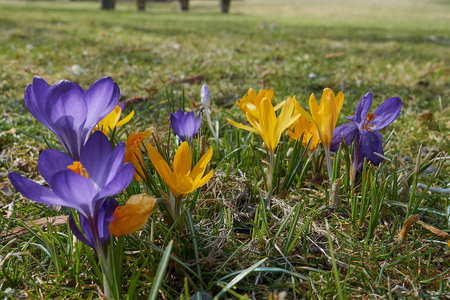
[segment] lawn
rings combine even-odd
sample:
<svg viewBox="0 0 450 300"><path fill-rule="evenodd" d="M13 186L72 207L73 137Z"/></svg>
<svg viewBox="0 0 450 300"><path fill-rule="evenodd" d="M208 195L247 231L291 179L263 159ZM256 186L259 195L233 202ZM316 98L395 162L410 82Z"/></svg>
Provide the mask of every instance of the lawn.
<svg viewBox="0 0 450 300"><path fill-rule="evenodd" d="M152 126L157 129L154 134L172 158L179 143L169 129L169 114L181 108L198 112L200 108L200 88L206 83L211 93L212 118L218 123L219 138L213 138L204 115L200 136L192 144L194 160L210 146L215 150L209 166L215 173L208 183L182 201L184 217L179 226L167 227L168 211L158 208L143 229L118 240L124 247L121 294L131 299L147 299L160 274L163 279L159 291L160 299L176 299L200 294L238 299L359 298L444 298L450 295L449 248L445 239L414 223L403 242L398 236L406 217L417 213L420 220L445 232L449 232L450 142L450 54L449 2L437 0L360 1L352 0L323 1L259 0L232 1L229 14L219 14L218 0L191 1L189 12L178 12L176 3L147 3L146 12L137 12L134 3L118 3L115 11L101 11L97 2L0 1L0 268L0 295L8 299L31 298L58 298L89 299L102 297L102 282L94 251L73 238L67 223L68 210L43 205L29 200L16 191L8 179L8 173L16 172L41 184L45 183L38 171L38 157L47 147L60 147L56 137L29 113L24 103L25 88L38 75L51 84L63 78L75 82L86 89L101 77L110 76L120 86L120 101L127 101L125 114L135 111L133 119L118 131L112 139L126 141L131 132L143 131ZM332 155L333 181L329 181L325 166L319 166L323 155L321 145L313 158L291 156L289 148L302 149L284 134L277 149L274 190L267 194L266 173L271 163L259 135L235 128L227 122L227 117L246 125L247 119L235 103L251 88L257 90L274 88L274 104L295 95L299 104L307 110L311 93L318 99L326 86L346 97L336 125L346 124L345 116L352 116L362 96L368 92L373 94L372 111L388 98L398 97L404 102L398 120L382 131L386 160L377 167L366 167L353 186L348 183L350 149ZM144 185L134 182L116 198L123 205L131 194L144 192ZM156 182L155 193L169 191L160 176L151 170ZM172 259L165 260L162 253L171 245ZM166 271L156 271L163 262L169 263ZM292 174L290 168L297 160L300 168ZM292 175L292 183L286 189L287 175Z"/></svg>

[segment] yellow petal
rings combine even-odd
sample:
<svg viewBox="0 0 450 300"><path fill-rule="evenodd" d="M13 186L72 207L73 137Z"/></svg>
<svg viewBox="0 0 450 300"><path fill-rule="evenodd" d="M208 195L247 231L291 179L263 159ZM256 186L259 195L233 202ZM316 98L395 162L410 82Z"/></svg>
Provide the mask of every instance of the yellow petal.
<svg viewBox="0 0 450 300"><path fill-rule="evenodd" d="M134 195L130 197L125 206L121 206L117 207L114 213L114 219L108 226L110 233L117 237L135 232L143 228L147 222L148 219L153 212L157 202L155 198L146 194L140 194L138 195Z"/></svg>
<svg viewBox="0 0 450 300"><path fill-rule="evenodd" d="M318 125L316 121L312 118L310 114L304 110L296 101L295 106L295 107L298 113L300 114L313 124L316 126Z"/></svg>
<svg viewBox="0 0 450 300"><path fill-rule="evenodd" d="M232 119L227 118L227 121L232 125L238 128L240 128L248 131L255 132L257 131L254 128L240 124L236 122L231 120Z"/></svg>
<svg viewBox="0 0 450 300"><path fill-rule="evenodd" d="M176 185L176 181L177 181L176 177L173 173L169 166L162 156L160 154L151 144L147 143L147 152L151 161L154 166L156 170L160 175L172 191Z"/></svg>
<svg viewBox="0 0 450 300"><path fill-rule="evenodd" d="M127 123L131 120L135 113L134 109L132 112L120 121L118 122L117 123L116 127L118 127L122 126Z"/></svg>
<svg viewBox="0 0 450 300"><path fill-rule="evenodd" d="M195 189L196 189L202 186L212 178L213 174L213 170L212 170L207 174L199 181L195 184Z"/></svg>
<svg viewBox="0 0 450 300"><path fill-rule="evenodd" d="M213 154L213 149L211 146L210 148L201 158L192 170L190 174L190 176L192 179L194 183L200 180L200 179L203 175L207 166L207 165L211 159Z"/></svg>
<svg viewBox="0 0 450 300"><path fill-rule="evenodd" d="M335 109L336 113L334 121L334 125L336 125L338 117L342 108L344 100L344 94L341 92L340 91L336 97L335 102Z"/></svg>
<svg viewBox="0 0 450 300"><path fill-rule="evenodd" d="M190 172L192 165L192 161L191 154L188 142L184 141L178 148L174 158L173 165L173 173L178 175L177 176L181 174L185 176L186 175Z"/></svg>
<svg viewBox="0 0 450 300"><path fill-rule="evenodd" d="M139 174L144 175L141 165L144 165L144 161L141 149L142 144L149 136L153 130L153 128L149 128L147 131L138 133L131 133L127 140L125 155L124 160L126 162L131 162L136 170L134 177L134 179L138 181L143 181L139 175Z"/></svg>
<svg viewBox="0 0 450 300"><path fill-rule="evenodd" d="M319 106L316 99L315 100L314 94L311 94L309 100L309 106L311 113L312 118L317 121L319 117L318 114L319 110Z"/></svg>
<svg viewBox="0 0 450 300"><path fill-rule="evenodd" d="M193 180L188 176L183 176L185 177L181 180L179 180L178 179L177 184L174 188L175 192L174 191L174 195L177 199L178 196L183 196L191 193L196 189Z"/></svg>
<svg viewBox="0 0 450 300"><path fill-rule="evenodd" d="M276 140L277 131L276 133L277 118L273 107L270 101L266 97L261 102L260 108L259 123L262 134L262 137L269 151L274 152L278 144L278 140Z"/></svg>

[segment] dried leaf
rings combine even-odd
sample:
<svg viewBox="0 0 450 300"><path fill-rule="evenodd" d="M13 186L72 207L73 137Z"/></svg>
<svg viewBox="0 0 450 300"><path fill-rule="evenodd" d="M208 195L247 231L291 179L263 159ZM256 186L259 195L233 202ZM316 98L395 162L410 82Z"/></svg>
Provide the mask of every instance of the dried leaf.
<svg viewBox="0 0 450 300"><path fill-rule="evenodd" d="M337 53L331 53L326 55L325 57L326 59L330 59L340 57L345 55L345 52L339 52Z"/></svg>
<svg viewBox="0 0 450 300"><path fill-rule="evenodd" d="M49 224L56 226L65 225L67 222L68 216L56 216L54 217L46 218L46 217L31 221L26 223L26 226L31 227L33 227L33 223L38 226L42 228L44 228ZM25 234L28 230L24 227L19 226L12 229L6 232L4 232L0 233L0 237L4 237L5 236L8 238L18 235Z"/></svg>
<svg viewBox="0 0 450 300"><path fill-rule="evenodd" d="M416 222L420 220L419 216L416 213L415 215L411 215L404 223L401 231L399 235L400 242L401 241L405 241L409 230L412 225Z"/></svg>
<svg viewBox="0 0 450 300"><path fill-rule="evenodd" d="M450 240L450 235L447 233L438 229L433 226L423 222L419 220L417 223L424 227L426 229L430 231L437 236L444 238L448 240Z"/></svg>

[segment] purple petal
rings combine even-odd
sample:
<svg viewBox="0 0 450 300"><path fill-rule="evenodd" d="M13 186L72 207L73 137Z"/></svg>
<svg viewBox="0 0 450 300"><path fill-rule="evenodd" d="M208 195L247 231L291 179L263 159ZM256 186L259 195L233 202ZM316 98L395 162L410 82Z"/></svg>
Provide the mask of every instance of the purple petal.
<svg viewBox="0 0 450 300"><path fill-rule="evenodd" d="M362 149L364 152L366 158L372 162L372 163L377 166L384 160L373 152L376 152L380 154L384 154L382 146L382 136L379 132L375 131L363 130L361 133L361 137Z"/></svg>
<svg viewBox="0 0 450 300"><path fill-rule="evenodd" d="M98 80L87 89L84 95L84 99L86 104L89 108L87 112L86 122L86 126L92 130L95 125L102 119L110 113L117 105L119 101L120 95L120 90L118 85L113 81L111 77L104 77Z"/></svg>
<svg viewBox="0 0 450 300"><path fill-rule="evenodd" d="M123 191L131 182L133 178L135 171L134 166L130 163L126 163L123 167L116 175L99 193L95 198L106 198L117 194Z"/></svg>
<svg viewBox="0 0 450 300"><path fill-rule="evenodd" d="M175 115L177 119L181 120L182 119L183 119L185 115L183 111L180 109L182 108L180 108Z"/></svg>
<svg viewBox="0 0 450 300"><path fill-rule="evenodd" d="M122 142L120 142L113 151L106 162L105 173L103 176L103 180L98 183L102 186L105 186L111 182L118 173L123 168L124 164L125 148L125 144Z"/></svg>
<svg viewBox="0 0 450 300"><path fill-rule="evenodd" d="M123 112L126 106L126 101L124 101L119 105L120 107L122 112Z"/></svg>
<svg viewBox="0 0 450 300"><path fill-rule="evenodd" d="M45 112L48 118L51 123L57 123L62 118L69 116L71 117L70 123L73 129L81 127L85 123L88 108L83 98L83 89L75 83L65 80L61 80L57 82L49 89L45 105Z"/></svg>
<svg viewBox="0 0 450 300"><path fill-rule="evenodd" d="M24 97L26 107L29 111L39 122L48 127L51 127L45 112L45 104L48 91L50 89L50 85L46 81L39 77L35 76L33 79L33 84L29 84L26 89Z"/></svg>
<svg viewBox="0 0 450 300"><path fill-rule="evenodd" d="M36 202L49 205L54 205L67 206L65 202L60 198L51 190L32 181L16 173L9 173L8 176L11 182L16 189L18 191L24 196Z"/></svg>
<svg viewBox="0 0 450 300"><path fill-rule="evenodd" d="M364 122L366 118L372 104L372 94L369 92L364 95L358 105L355 111L355 121L359 128L361 128L362 123Z"/></svg>
<svg viewBox="0 0 450 300"><path fill-rule="evenodd" d="M113 198L108 198L110 199L105 200L102 205L99 211L97 219L98 226L98 230L101 242L104 244L109 239L111 235L108 227L110 222L114 219L113 215L118 205L117 201Z"/></svg>
<svg viewBox="0 0 450 300"><path fill-rule="evenodd" d="M107 137L100 131L95 131L92 135L88 140L83 148L81 152L80 159L81 163L87 171L90 179L94 181L98 186L104 186L99 183L103 180L103 178L109 175L104 171L107 166L107 160L113 151L111 144ZM123 156L122 158L122 165L123 163Z"/></svg>
<svg viewBox="0 0 450 300"><path fill-rule="evenodd" d="M92 234L90 230L89 226L83 228L83 224L82 226L83 230L86 235L86 237L85 237L76 224L73 218L72 213L70 213L69 216L69 225L71 229L73 234L82 242L92 248L94 248ZM87 221L86 218L82 215L80 215L80 223L84 224L88 222ZM86 238L89 236L91 238ZM89 230L89 234L87 233Z"/></svg>
<svg viewBox="0 0 450 300"><path fill-rule="evenodd" d="M184 130L187 136L187 137L192 138L196 133L196 119L195 114L192 110L191 112L186 113L184 119Z"/></svg>
<svg viewBox="0 0 450 300"><path fill-rule="evenodd" d="M60 118L57 122L53 124L52 130L69 154L74 160L79 160L81 150L89 133L81 128L76 128L74 124L73 117L69 116L65 116Z"/></svg>
<svg viewBox="0 0 450 300"><path fill-rule="evenodd" d="M348 146L352 143L355 137L355 134L358 134L359 132L358 128L354 122L350 122L337 127L334 131L333 139L330 146L330 150L334 152L337 152L341 143L342 143L342 137L343 137L346 144Z"/></svg>
<svg viewBox="0 0 450 300"><path fill-rule="evenodd" d="M46 149L39 157L38 166L40 173L45 180L49 181L52 176L59 171L66 169L69 165L73 164L73 159L64 153L56 150L50 149Z"/></svg>
<svg viewBox="0 0 450 300"><path fill-rule="evenodd" d="M401 99L397 97L393 97L383 102L374 112L374 117L370 124L373 125L372 130L377 131L382 129L391 124L397 118L400 113L402 107L402 103Z"/></svg>
<svg viewBox="0 0 450 300"><path fill-rule="evenodd" d="M184 113L183 113L180 108L176 115L172 113L171 113L170 117L171 123L171 127L174 132L183 142L186 141L186 135L184 123Z"/></svg>
<svg viewBox="0 0 450 300"><path fill-rule="evenodd" d="M77 210L88 218L93 218L96 205L95 197L97 192L91 180L76 173L68 169L59 172L52 176L52 177L48 182L53 191L59 198L63 199L64 204L61 205Z"/></svg>

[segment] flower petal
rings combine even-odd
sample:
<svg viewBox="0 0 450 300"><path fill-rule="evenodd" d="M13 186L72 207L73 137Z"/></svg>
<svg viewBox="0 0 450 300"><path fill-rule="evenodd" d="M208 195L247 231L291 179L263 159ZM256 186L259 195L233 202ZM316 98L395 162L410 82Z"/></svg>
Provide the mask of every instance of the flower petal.
<svg viewBox="0 0 450 300"><path fill-rule="evenodd" d="M91 131L96 124L102 119L110 113L115 108L119 101L120 95L120 91L119 86L115 83L111 77L103 77L90 86L86 91L83 96L85 102L88 107L86 118L86 125Z"/></svg>
<svg viewBox="0 0 450 300"><path fill-rule="evenodd" d="M360 129L361 127L363 122L364 122L372 104L372 93L368 92L361 99L355 111L355 119L354 119L357 124Z"/></svg>
<svg viewBox="0 0 450 300"><path fill-rule="evenodd" d="M135 171L134 166L130 163L128 163L123 166L107 184L98 194L95 198L105 198L116 195L124 190L131 182L133 178Z"/></svg>
<svg viewBox="0 0 450 300"><path fill-rule="evenodd" d="M176 184L176 176L172 171L167 163L161 155L151 144L147 143L147 152L150 159L156 170L163 179L168 186L172 189Z"/></svg>
<svg viewBox="0 0 450 300"><path fill-rule="evenodd" d="M196 183L194 183L195 185L194 189L196 189L202 186L212 178L213 174L213 170L212 169L209 173L204 176L201 180Z"/></svg>
<svg viewBox="0 0 450 300"><path fill-rule="evenodd" d="M134 195L130 197L125 206L120 206L115 210L114 215L114 219L109 225L109 230L114 236L118 237L123 235L130 234L143 228L147 223L148 219L153 212L155 208L157 202L155 198L151 196L144 194L140 194L138 195Z"/></svg>
<svg viewBox="0 0 450 300"><path fill-rule="evenodd" d="M183 142L178 148L173 161L173 172L176 176L181 175L186 176L191 171L192 165L192 161L191 154L188 142Z"/></svg>
<svg viewBox="0 0 450 300"><path fill-rule="evenodd" d="M135 113L135 112L133 109L130 114L129 114L124 118L118 122L117 121L116 127L118 127L122 126L130 121L133 117Z"/></svg>
<svg viewBox="0 0 450 300"><path fill-rule="evenodd" d="M38 164L38 168L40 173L45 180L49 181L52 176L57 172L62 170L67 169L67 167L73 163L73 159L64 153L56 150L50 149L46 149L48 150L43 151L39 157Z"/></svg>
<svg viewBox="0 0 450 300"><path fill-rule="evenodd" d="M362 149L364 152L367 159L371 161L371 163L377 166L384 160L373 152L376 152L380 154L384 154L382 146L382 136L379 132L375 131L363 130L361 133L361 137Z"/></svg>
<svg viewBox="0 0 450 300"><path fill-rule="evenodd" d="M91 180L79 175L68 169L60 171L53 175L51 179L48 182L53 191L63 202L62 206L72 208L77 210L88 218L93 218L94 214L94 209L97 203L94 200L97 192Z"/></svg>
<svg viewBox="0 0 450 300"><path fill-rule="evenodd" d="M118 205L117 201L113 198L109 198L104 201L98 213L97 220L97 225L98 231L102 244L106 243L110 238L111 235L108 227L109 225L114 219L113 215L118 206Z"/></svg>
<svg viewBox="0 0 450 300"><path fill-rule="evenodd" d="M394 122L400 113L402 107L402 103L401 99L397 97L393 97L388 99L381 104L374 112L374 117L370 123L372 126L373 124L372 130L377 131L382 129Z"/></svg>
<svg viewBox="0 0 450 300"><path fill-rule="evenodd" d="M39 77L35 76L33 79L33 84L29 84L26 88L25 94L24 96L25 104L30 113L41 123L49 128L52 127L45 112L45 106L48 90L50 89L50 85L46 81Z"/></svg>
<svg viewBox="0 0 450 300"><path fill-rule="evenodd" d="M184 118L184 114L180 108L177 113L178 114L175 114L171 113L170 115L171 127L174 132L183 142L186 141L186 134L183 120Z"/></svg>
<svg viewBox="0 0 450 300"><path fill-rule="evenodd" d="M86 143L82 149L80 157L80 161L89 174L89 178L98 184L106 180L105 176L109 175L104 171L107 166L105 159L108 159L113 151L111 144L106 136L100 131L95 131ZM104 187L104 182L100 185ZM122 160L121 164L124 162Z"/></svg>
<svg viewBox="0 0 450 300"><path fill-rule="evenodd" d="M189 174L192 179L194 183L200 180L203 175L208 164L212 157L213 153L213 149L211 146L210 148L201 158Z"/></svg>
<svg viewBox="0 0 450 300"><path fill-rule="evenodd" d="M248 131L256 133L258 133L258 131L254 128L240 124L236 122L231 120L232 119L227 118L227 121L232 125L238 128Z"/></svg>
<svg viewBox="0 0 450 300"><path fill-rule="evenodd" d="M92 248L94 248L94 246L92 242L92 238L90 239L86 238L80 230L76 224L73 218L72 212L70 212L69 215L69 225L72 232L81 242L91 247ZM80 215L80 221L81 223L81 218L83 218L83 220L86 220L84 216L82 215ZM85 233L87 232L86 228L84 228L85 234L87 235L89 235ZM91 236L92 236L92 233L89 232ZM90 232L90 227L89 230Z"/></svg>
<svg viewBox="0 0 450 300"><path fill-rule="evenodd" d="M72 123L72 128L76 130L85 124L88 108L83 97L84 90L78 84L65 80L61 80L52 85L48 92L45 107L45 111L51 123L57 123L62 118L66 118L68 123ZM70 120L66 117L70 116Z"/></svg>
<svg viewBox="0 0 450 300"><path fill-rule="evenodd" d="M334 131L333 139L330 146L330 150L334 152L337 152L341 143L342 143L342 137L348 147L354 140L356 134L360 134L358 128L354 122L350 122L337 127Z"/></svg>
<svg viewBox="0 0 450 300"><path fill-rule="evenodd" d="M8 177L10 181L17 191L18 191L24 196L36 202L49 205L54 205L67 206L65 201L58 197L53 191L30 180L16 173L9 173Z"/></svg>

